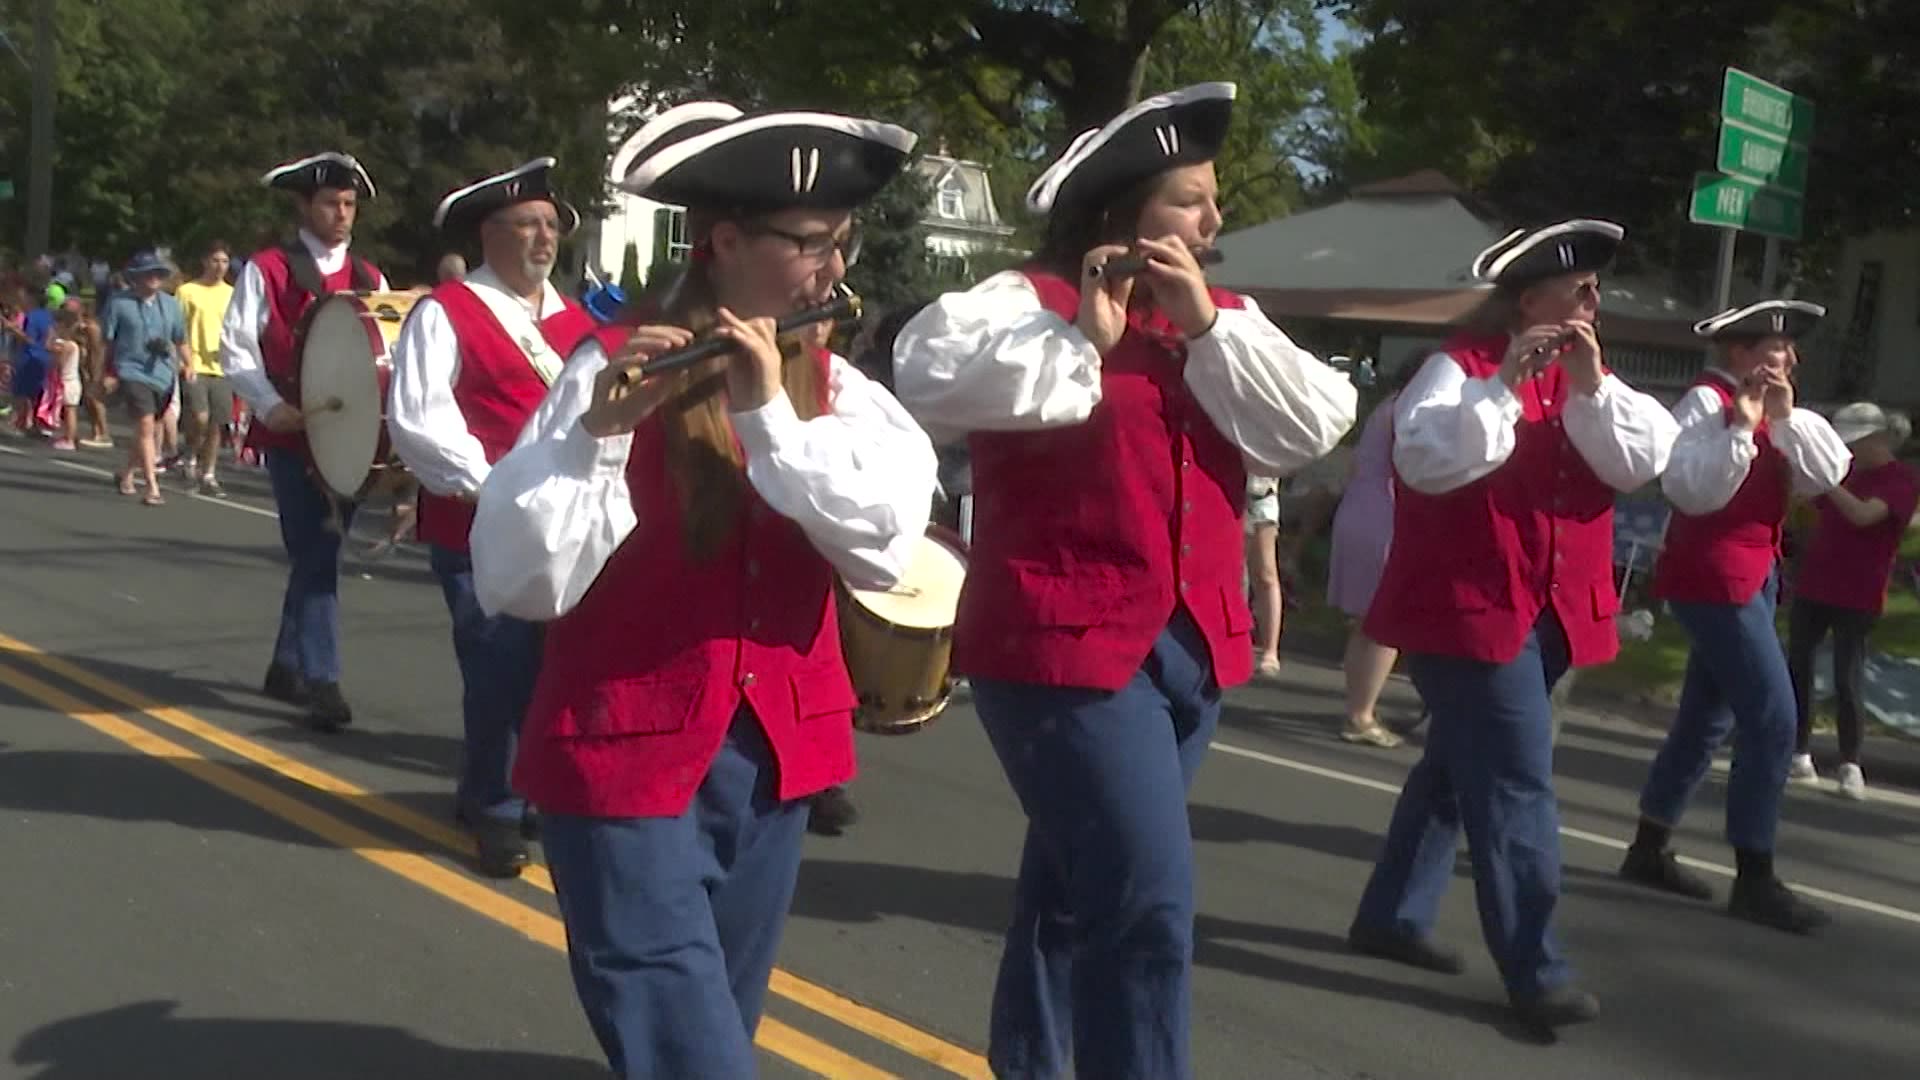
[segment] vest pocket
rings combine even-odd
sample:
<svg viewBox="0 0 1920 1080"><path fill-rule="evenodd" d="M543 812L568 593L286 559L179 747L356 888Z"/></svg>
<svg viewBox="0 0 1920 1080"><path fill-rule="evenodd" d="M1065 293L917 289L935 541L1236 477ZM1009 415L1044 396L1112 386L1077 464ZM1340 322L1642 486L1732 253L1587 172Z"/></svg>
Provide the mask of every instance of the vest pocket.
<svg viewBox="0 0 1920 1080"><path fill-rule="evenodd" d="M1610 581L1603 584L1597 583L1592 586L1594 617L1597 622L1617 615L1620 610L1620 601L1617 593Z"/></svg>
<svg viewBox="0 0 1920 1080"><path fill-rule="evenodd" d="M860 703L845 669L834 667L794 673L791 677L796 721L805 723L831 719L844 724Z"/></svg>
<svg viewBox="0 0 1920 1080"><path fill-rule="evenodd" d="M669 735L683 730L700 698L706 680L697 676L663 677L656 675L639 678L607 681L591 688L587 695L559 711L552 733L562 736Z"/></svg>
<svg viewBox="0 0 1920 1080"><path fill-rule="evenodd" d="M1061 572L1048 567L1010 562L1009 567L1018 596L1018 607L1028 612L1034 625L1058 628L1089 628L1103 624L1121 588L1117 573L1107 567L1086 567L1076 573Z"/></svg>

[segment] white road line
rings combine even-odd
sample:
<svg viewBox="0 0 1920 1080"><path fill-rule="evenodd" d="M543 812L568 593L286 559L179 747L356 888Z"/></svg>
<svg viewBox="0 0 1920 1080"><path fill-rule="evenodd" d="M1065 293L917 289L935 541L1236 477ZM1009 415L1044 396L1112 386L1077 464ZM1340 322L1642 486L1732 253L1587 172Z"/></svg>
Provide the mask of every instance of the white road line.
<svg viewBox="0 0 1920 1080"><path fill-rule="evenodd" d="M0 446L0 451L19 456L37 457L49 464L75 472L114 480L116 474L112 471L57 457L44 457L30 454L26 451L15 447ZM276 512L230 499L220 499L193 492L185 492L187 498L216 506L232 509L277 521L278 517Z"/></svg>
<svg viewBox="0 0 1920 1080"><path fill-rule="evenodd" d="M1225 743L1214 742L1212 748L1221 753L1388 794L1398 795L1402 789L1397 785ZM1789 882L1795 890L1807 897L1913 924L1920 925L1920 913L1796 882ZM1629 845L1618 838L1563 826L1559 831L1565 837L1617 851L1625 851ZM1691 868L1729 878L1735 876L1735 868L1681 855L1678 861Z"/></svg>

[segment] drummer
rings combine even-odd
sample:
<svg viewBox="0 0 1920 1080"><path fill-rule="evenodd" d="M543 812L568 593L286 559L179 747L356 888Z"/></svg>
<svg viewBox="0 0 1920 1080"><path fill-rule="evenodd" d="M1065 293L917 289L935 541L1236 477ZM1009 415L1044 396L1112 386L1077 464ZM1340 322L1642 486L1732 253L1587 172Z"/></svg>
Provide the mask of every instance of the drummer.
<svg viewBox="0 0 1920 1080"><path fill-rule="evenodd" d="M297 327L317 296L344 290L386 290L386 278L373 264L348 252L359 200L376 196L370 176L351 155L326 151L275 167L261 177L262 185L293 195L297 228L295 240L256 252L241 272L224 320L220 358L235 391L244 399L256 421L250 425L246 445L263 456L277 507L283 543L291 564L273 654L262 687L268 697L306 707L311 724L324 731L336 731L352 722L351 710L340 689L337 583L341 543L351 523L356 504L335 498L312 474L301 409L286 396L296 393L299 369Z"/></svg>
<svg viewBox="0 0 1920 1080"><path fill-rule="evenodd" d="M1244 296L1209 286L1194 252L1211 248L1221 228L1214 163L1229 130L1235 85L1211 82L1148 99L1077 139L1029 190L1029 209L1048 216L1043 250L1028 264L931 303L901 330L894 352L900 397L937 436L970 435L977 532L955 630L954 667L970 679L977 710L1029 822L992 1011L989 1058L997 1077L1064 1076L1069 1049L1079 1076L1190 1077L1189 1023L1194 911L1193 851L1186 794L1220 717L1221 691L1252 675L1251 619L1242 584L1242 499L1248 471L1284 476L1329 451L1353 422L1357 391L1346 378L1295 344ZM1139 273L1107 272L1110 259L1144 258Z"/></svg>
<svg viewBox="0 0 1920 1080"><path fill-rule="evenodd" d="M935 468L929 440L893 398L837 356L775 340L774 319L824 303L859 248L850 213L903 168L915 135L888 123L808 112L744 116L731 106L707 101L673 108L641 128L624 191L686 208L693 249L687 269L661 303L660 325L612 324L582 343L514 449L496 463L482 488L471 542L475 587L486 611L553 621L514 768L515 783L542 812L541 836L567 932L576 990L615 1072L623 1077L730 1080L755 1074L752 1043L799 864L810 796L852 776L854 693L842 657L835 612L834 577L863 588L892 586L926 530ZM642 361L692 341L694 325L732 348L676 374L640 376Z"/></svg>
<svg viewBox="0 0 1920 1080"><path fill-rule="evenodd" d="M596 325L588 313L549 282L560 238L578 227L579 214L551 192L552 157L543 157L460 188L443 198L433 219L452 244L479 247L483 263L461 280L446 280L413 308L396 344L388 424L394 448L420 486L417 534L426 544L452 618L454 651L463 679L464 750L456 795L456 816L475 836L479 867L491 877L515 877L528 860L525 802L509 788L514 742L539 669L540 627L535 623L483 613L475 597L468 540L478 493L492 464L509 451L574 348Z"/></svg>

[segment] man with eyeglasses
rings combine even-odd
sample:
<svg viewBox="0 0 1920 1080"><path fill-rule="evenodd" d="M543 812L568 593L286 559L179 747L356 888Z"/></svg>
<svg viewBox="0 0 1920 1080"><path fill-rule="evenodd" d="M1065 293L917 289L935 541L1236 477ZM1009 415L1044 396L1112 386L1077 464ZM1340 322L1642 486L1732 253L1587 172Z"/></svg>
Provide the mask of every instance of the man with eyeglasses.
<svg viewBox="0 0 1920 1080"><path fill-rule="evenodd" d="M468 540L478 493L493 463L510 450L574 348L595 326L592 316L549 283L560 238L579 224L577 211L553 194L549 176L556 159L545 156L451 192L440 202L434 221L452 244L480 249L483 264L461 279L445 279L414 307L395 347L388 426L395 450L420 484L417 535L426 542L451 615L454 651L463 680L464 742L455 814L475 837L479 869L491 877L516 877L529 860L527 841L535 829L525 803L509 786L515 741L538 674L542 637L539 624L483 613L475 594Z"/></svg>

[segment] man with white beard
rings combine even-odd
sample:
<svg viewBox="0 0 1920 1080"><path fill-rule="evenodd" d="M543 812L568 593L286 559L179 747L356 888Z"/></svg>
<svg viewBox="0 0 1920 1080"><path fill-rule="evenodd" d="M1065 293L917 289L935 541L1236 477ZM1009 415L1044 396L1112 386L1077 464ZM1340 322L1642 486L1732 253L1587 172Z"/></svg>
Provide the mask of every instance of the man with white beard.
<svg viewBox="0 0 1920 1080"><path fill-rule="evenodd" d="M454 246L479 246L483 264L461 280L446 280L413 308L395 346L388 425L394 449L421 485L417 536L427 544L452 617L453 645L463 680L464 739L455 816L475 837L479 868L490 877L516 877L528 861L527 840L535 830L524 803L509 787L515 740L538 675L542 639L539 625L508 617L487 617L475 597L468 539L478 493L493 464L510 450L574 347L596 326L590 315L548 282L560 238L578 226L579 214L552 192L549 180L555 158L543 157L454 191L441 200L434 221Z"/></svg>

